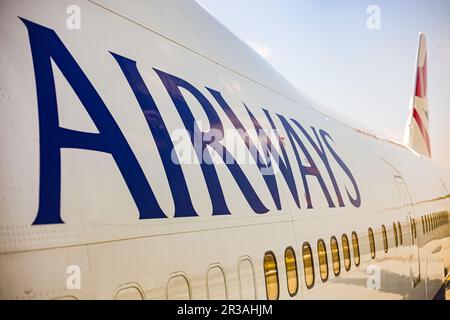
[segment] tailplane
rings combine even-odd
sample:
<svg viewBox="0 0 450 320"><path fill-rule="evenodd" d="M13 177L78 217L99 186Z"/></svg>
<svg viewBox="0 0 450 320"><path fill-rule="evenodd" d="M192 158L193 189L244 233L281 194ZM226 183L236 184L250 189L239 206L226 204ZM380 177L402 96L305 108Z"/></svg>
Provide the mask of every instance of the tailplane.
<svg viewBox="0 0 450 320"><path fill-rule="evenodd" d="M431 156L431 149L429 131L429 120L427 90L427 42L424 33L419 33L419 46L417 55L416 66L415 84L411 99L410 98L409 114L405 131L404 144L424 156L430 158Z"/></svg>

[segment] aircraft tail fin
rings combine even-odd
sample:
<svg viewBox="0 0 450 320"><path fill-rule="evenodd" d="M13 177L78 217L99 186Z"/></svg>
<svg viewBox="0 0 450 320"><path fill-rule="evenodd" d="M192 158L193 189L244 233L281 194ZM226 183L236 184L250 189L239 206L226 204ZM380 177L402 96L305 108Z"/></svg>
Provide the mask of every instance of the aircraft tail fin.
<svg viewBox="0 0 450 320"><path fill-rule="evenodd" d="M408 146L420 154L431 159L431 149L429 131L429 124L427 78L427 42L424 33L419 33L419 43L416 64L416 68L415 83L409 107L409 114L405 131L404 144Z"/></svg>

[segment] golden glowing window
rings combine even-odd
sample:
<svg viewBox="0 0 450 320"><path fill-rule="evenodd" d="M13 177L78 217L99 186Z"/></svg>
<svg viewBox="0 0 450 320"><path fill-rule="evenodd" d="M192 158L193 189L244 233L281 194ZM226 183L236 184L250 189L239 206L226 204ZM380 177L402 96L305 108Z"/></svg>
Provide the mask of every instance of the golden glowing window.
<svg viewBox="0 0 450 320"><path fill-rule="evenodd" d="M412 223L413 231L414 239L418 238L417 237L416 223L414 218L412 218Z"/></svg>
<svg viewBox="0 0 450 320"><path fill-rule="evenodd" d="M308 289L312 288L315 280L314 267L313 259L311 247L310 247L309 243L305 242L302 248L302 252L304 268L305 282Z"/></svg>
<svg viewBox="0 0 450 320"><path fill-rule="evenodd" d="M374 235L372 228L369 228L368 231L369 244L370 248L371 258L374 259L376 255L376 248L375 244Z"/></svg>
<svg viewBox="0 0 450 320"><path fill-rule="evenodd" d="M359 243L358 238L356 232L352 232L352 241L354 258L354 262L356 267L358 267L360 263L360 254Z"/></svg>
<svg viewBox="0 0 450 320"><path fill-rule="evenodd" d="M429 229L428 227L428 223L426 215L424 216L423 216L425 227L425 233L428 233Z"/></svg>
<svg viewBox="0 0 450 320"><path fill-rule="evenodd" d="M351 267L351 261L349 243L348 238L346 234L343 234L342 237L342 246L344 261L344 266L347 271L349 271Z"/></svg>
<svg viewBox="0 0 450 320"><path fill-rule="evenodd" d="M387 253L389 248L388 247L388 241L386 229L385 225L382 225L382 234L383 240L384 252Z"/></svg>
<svg viewBox="0 0 450 320"><path fill-rule="evenodd" d="M340 274L340 269L341 267L340 262L339 247L337 239L333 236L330 241L331 250L333 266L333 270L336 277L337 276Z"/></svg>
<svg viewBox="0 0 450 320"><path fill-rule="evenodd" d="M323 240L318 240L317 247L319 262L320 276L322 281L325 282L328 280L328 272L329 274L326 246Z"/></svg>
<svg viewBox="0 0 450 320"><path fill-rule="evenodd" d="M398 227L399 240L399 244L402 245L403 245L403 240L402 227L400 222L397 223Z"/></svg>
<svg viewBox="0 0 450 320"><path fill-rule="evenodd" d="M264 268L266 288L267 300L277 300L279 296L279 284L278 273L275 255L271 252L267 252L264 257Z"/></svg>
<svg viewBox="0 0 450 320"><path fill-rule="evenodd" d="M398 235L396 225L397 224L393 223L394 239L395 247L398 247Z"/></svg>
<svg viewBox="0 0 450 320"><path fill-rule="evenodd" d="M285 251L285 262L286 272L288 291L290 295L290 296L294 296L297 294L298 288L298 276L296 258L295 253L292 247L288 247Z"/></svg>

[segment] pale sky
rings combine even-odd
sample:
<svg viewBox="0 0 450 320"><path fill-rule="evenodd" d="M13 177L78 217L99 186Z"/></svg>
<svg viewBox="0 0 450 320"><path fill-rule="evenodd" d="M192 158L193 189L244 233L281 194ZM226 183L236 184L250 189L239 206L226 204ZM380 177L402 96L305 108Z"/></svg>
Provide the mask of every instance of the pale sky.
<svg viewBox="0 0 450 320"><path fill-rule="evenodd" d="M233 32L255 49L291 82L311 97L357 121L378 134L396 141L402 141L414 79L418 32L424 32L428 40L428 71L431 145L433 160L450 171L450 0L344 0L340 1L314 0L197 0L203 6ZM381 19L380 30L369 30L366 23L369 15L366 11L371 4L380 7Z"/></svg>

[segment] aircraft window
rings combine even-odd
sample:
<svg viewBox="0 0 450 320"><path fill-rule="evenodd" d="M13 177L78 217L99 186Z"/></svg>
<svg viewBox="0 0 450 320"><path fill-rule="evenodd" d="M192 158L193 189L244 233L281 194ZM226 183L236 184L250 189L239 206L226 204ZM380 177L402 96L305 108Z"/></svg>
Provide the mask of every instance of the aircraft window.
<svg viewBox="0 0 450 320"><path fill-rule="evenodd" d="M144 300L144 296L140 289L136 286L131 286L120 289L114 297L115 300Z"/></svg>
<svg viewBox="0 0 450 320"><path fill-rule="evenodd" d="M411 233L411 237L412 245L414 245L414 227L412 218L410 218L410 223Z"/></svg>
<svg viewBox="0 0 450 320"><path fill-rule="evenodd" d="M290 295L290 296L294 296L297 294L298 288L298 278L297 265L295 253L292 247L288 247L285 251L285 262L287 281L288 291Z"/></svg>
<svg viewBox="0 0 450 320"><path fill-rule="evenodd" d="M275 255L271 252L266 252L264 258L264 268L266 288L267 300L277 300L279 297L279 284L278 273Z"/></svg>
<svg viewBox="0 0 450 320"><path fill-rule="evenodd" d="M338 242L335 236L332 236L330 242L332 258L333 265L333 269L335 276L338 276L340 273L340 267L341 269L340 262L339 247Z"/></svg>
<svg viewBox="0 0 450 320"><path fill-rule="evenodd" d="M425 216L422 217L424 217L425 229L425 233L428 233L429 231L429 229L428 222L426 214Z"/></svg>
<svg viewBox="0 0 450 320"><path fill-rule="evenodd" d="M422 230L422 234L425 234L425 231L424 220L423 216L421 216L421 220Z"/></svg>
<svg viewBox="0 0 450 320"><path fill-rule="evenodd" d="M221 267L215 266L210 268L207 274L207 291L209 300L227 300L227 293L224 273Z"/></svg>
<svg viewBox="0 0 450 320"><path fill-rule="evenodd" d="M383 240L384 252L387 253L388 251L388 241L386 229L385 225L382 225L382 234Z"/></svg>
<svg viewBox="0 0 450 320"><path fill-rule="evenodd" d="M352 232L352 241L354 258L354 262L356 267L358 267L360 263L360 254L359 243L358 238L356 232Z"/></svg>
<svg viewBox="0 0 450 320"><path fill-rule="evenodd" d="M329 274L326 246L323 240L319 239L317 245L317 249L319 261L319 266L321 279L324 283L328 280L328 272Z"/></svg>
<svg viewBox="0 0 450 320"><path fill-rule="evenodd" d="M239 279L241 294L241 300L252 300L256 299L255 280L254 272L252 263L249 258L245 258L239 261Z"/></svg>
<svg viewBox="0 0 450 320"><path fill-rule="evenodd" d="M314 272L314 266L312 252L311 248L309 243L305 242L302 248L302 252L304 268L305 282L308 289L312 288L314 284L315 275Z"/></svg>
<svg viewBox="0 0 450 320"><path fill-rule="evenodd" d="M371 258L374 259L376 255L376 248L375 244L374 235L372 228L369 228L368 230L369 246L370 246Z"/></svg>
<svg viewBox="0 0 450 320"><path fill-rule="evenodd" d="M402 245L403 245L403 240L402 227L400 222L397 223L398 227L399 239L399 244Z"/></svg>
<svg viewBox="0 0 450 320"><path fill-rule="evenodd" d="M188 280L187 279L184 275L178 275L170 278L167 285L167 298L170 300L190 300L191 296L191 294Z"/></svg>
<svg viewBox="0 0 450 320"><path fill-rule="evenodd" d="M413 227L414 239L418 238L417 237L416 223L414 218L412 219Z"/></svg>
<svg viewBox="0 0 450 320"><path fill-rule="evenodd" d="M396 225L397 224L393 223L394 239L395 247L398 247L398 235Z"/></svg>
<svg viewBox="0 0 450 320"><path fill-rule="evenodd" d="M343 234L342 237L342 246L344 261L344 266L347 271L349 271L351 267L351 261L349 243L348 238L346 234Z"/></svg>
<svg viewBox="0 0 450 320"><path fill-rule="evenodd" d="M432 231L432 227L430 219L430 216L428 215L426 215L426 217L428 224L428 230L429 232Z"/></svg>

